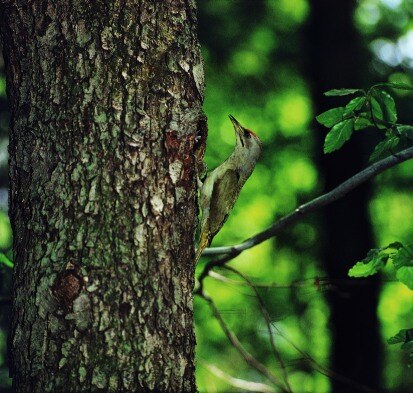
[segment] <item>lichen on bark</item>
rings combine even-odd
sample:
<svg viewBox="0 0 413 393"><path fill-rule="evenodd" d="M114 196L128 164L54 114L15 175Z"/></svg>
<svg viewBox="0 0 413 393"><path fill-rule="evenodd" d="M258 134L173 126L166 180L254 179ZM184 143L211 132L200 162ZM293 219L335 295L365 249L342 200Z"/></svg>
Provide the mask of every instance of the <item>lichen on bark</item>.
<svg viewBox="0 0 413 393"><path fill-rule="evenodd" d="M42 0L10 2L3 0L0 7L6 17L1 27L6 63L8 90L12 115L10 130L10 216L14 232L14 255L15 261L12 342L14 384L18 392L93 391L195 391L192 292L194 280L193 237L196 218L196 149L198 124L202 122L203 70L196 33L195 5L192 0L60 2Z"/></svg>

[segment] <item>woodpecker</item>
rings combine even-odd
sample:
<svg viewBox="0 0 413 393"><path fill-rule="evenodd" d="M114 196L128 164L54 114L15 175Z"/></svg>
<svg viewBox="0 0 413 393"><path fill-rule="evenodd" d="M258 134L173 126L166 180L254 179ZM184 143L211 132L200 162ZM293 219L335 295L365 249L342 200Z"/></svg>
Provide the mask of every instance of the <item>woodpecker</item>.
<svg viewBox="0 0 413 393"><path fill-rule="evenodd" d="M195 262L197 263L203 251L211 242L213 238L223 226L233 207L243 186L252 173L261 153L262 147L262 143L256 134L252 131L243 127L232 115L228 115L233 125L236 137L236 144L234 150L227 160L210 173L203 184L201 190L200 203L202 214L200 237Z"/></svg>

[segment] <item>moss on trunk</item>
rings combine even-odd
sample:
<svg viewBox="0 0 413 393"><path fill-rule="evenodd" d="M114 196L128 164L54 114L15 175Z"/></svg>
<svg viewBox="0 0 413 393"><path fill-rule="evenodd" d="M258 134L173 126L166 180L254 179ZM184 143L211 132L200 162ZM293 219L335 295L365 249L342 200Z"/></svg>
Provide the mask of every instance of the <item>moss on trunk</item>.
<svg viewBox="0 0 413 393"><path fill-rule="evenodd" d="M195 5L191 0L59 2L48 0L2 2L2 10L6 16L2 27L12 119L10 129L11 220L14 232L14 254L15 260L13 322L11 342L13 353L13 381L18 392L94 391L195 391L192 292L194 279L193 238L197 210L194 149L203 96L203 70L196 33Z"/></svg>

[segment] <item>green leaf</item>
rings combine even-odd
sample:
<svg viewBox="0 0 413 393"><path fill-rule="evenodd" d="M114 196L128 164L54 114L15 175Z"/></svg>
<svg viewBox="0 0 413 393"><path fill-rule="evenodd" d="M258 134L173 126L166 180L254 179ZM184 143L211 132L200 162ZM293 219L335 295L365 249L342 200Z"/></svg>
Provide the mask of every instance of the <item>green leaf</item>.
<svg viewBox="0 0 413 393"><path fill-rule="evenodd" d="M348 119L343 121L336 124L327 135L325 139L324 148L324 153L330 153L342 147L345 142L350 138L353 131L354 119Z"/></svg>
<svg viewBox="0 0 413 393"><path fill-rule="evenodd" d="M409 289L413 290L413 267L411 266L405 266L399 268L396 273L396 278L401 282L406 285Z"/></svg>
<svg viewBox="0 0 413 393"><path fill-rule="evenodd" d="M413 140L413 126L407 125L400 125L402 126L397 126L397 130L400 134L403 137L408 139Z"/></svg>
<svg viewBox="0 0 413 393"><path fill-rule="evenodd" d="M374 260L366 264L362 262L357 262L348 272L348 276L351 277L367 277L376 274L380 269L384 267L385 263L384 261L380 261L380 264L378 261Z"/></svg>
<svg viewBox="0 0 413 393"><path fill-rule="evenodd" d="M374 125L370 119L363 117L357 117L356 119L355 117L354 130L359 130L364 129L370 126L374 126Z"/></svg>
<svg viewBox="0 0 413 393"><path fill-rule="evenodd" d="M369 250L366 257L362 261L358 262L349 270L348 275L351 277L366 277L377 273L380 269L384 267L389 258L393 256L396 252L385 252L390 249L399 250L404 246L399 242L394 242L385 247L381 247Z"/></svg>
<svg viewBox="0 0 413 393"><path fill-rule="evenodd" d="M386 129L387 127L384 123L383 125L384 119L384 115L379 101L373 97L371 97L370 100L371 109L372 113L372 116L374 120L374 125L378 127L380 129Z"/></svg>
<svg viewBox="0 0 413 393"><path fill-rule="evenodd" d="M404 266L406 266L413 267L413 243L404 246L398 250L397 255L396 253L393 257L393 262L396 269L398 269Z"/></svg>
<svg viewBox="0 0 413 393"><path fill-rule="evenodd" d="M397 279L408 287L408 288L413 290L413 243L400 248L399 251L393 257L393 263L396 269L396 275Z"/></svg>
<svg viewBox="0 0 413 393"><path fill-rule="evenodd" d="M374 150L369 159L371 161L375 161L381 158L383 158L387 155L392 154L397 146L400 140L401 139L395 136L392 136L382 141L376 145Z"/></svg>
<svg viewBox="0 0 413 393"><path fill-rule="evenodd" d="M359 89L333 89L324 93L324 95L329 96L342 96L351 95L357 93L363 92L363 90Z"/></svg>
<svg viewBox="0 0 413 393"><path fill-rule="evenodd" d="M383 83L376 85L377 87L382 86L390 87L394 89L407 90L413 90L413 86L411 86L407 84L395 82L390 82L388 83Z"/></svg>
<svg viewBox="0 0 413 393"><path fill-rule="evenodd" d="M403 344L402 343L401 349L406 350L404 351L410 352L410 359L409 364L411 364L413 360L413 341L409 341Z"/></svg>
<svg viewBox="0 0 413 393"><path fill-rule="evenodd" d="M366 101L366 97L362 96L363 97L357 97L353 99L346 105L344 113L346 115L351 114L354 112L359 110L365 105Z"/></svg>
<svg viewBox="0 0 413 393"><path fill-rule="evenodd" d="M389 254L382 254L374 257L367 261L366 260L367 258L360 262L357 262L348 272L349 277L367 277L377 273L381 269L383 268L389 258Z"/></svg>
<svg viewBox="0 0 413 393"><path fill-rule="evenodd" d="M386 92L382 90L373 90L373 95L370 99L373 115L375 120L378 120L378 127L382 129L387 128L386 124L382 124L382 122L393 124L397 121L397 113L395 103L393 98Z"/></svg>
<svg viewBox="0 0 413 393"><path fill-rule="evenodd" d="M319 123L329 128L333 126L343 120L344 107L338 107L326 111L317 116L316 119Z"/></svg>
<svg viewBox="0 0 413 393"><path fill-rule="evenodd" d="M408 362L410 366L411 365L413 361L413 329L412 328L408 329L403 329L399 331L396 335L392 337L387 340L389 344L402 344L401 349L409 353L410 358Z"/></svg>
<svg viewBox="0 0 413 393"><path fill-rule="evenodd" d="M404 247L402 243L397 241L391 243L387 246L383 248L383 250L392 248L393 249L399 250L400 249Z"/></svg>
<svg viewBox="0 0 413 393"><path fill-rule="evenodd" d="M413 329L401 329L396 335L392 337L387 340L389 344L397 344L399 343L404 344L413 341Z"/></svg>
<svg viewBox="0 0 413 393"><path fill-rule="evenodd" d="M413 243L405 246L399 242L394 242L382 248L371 249L367 254L367 256L362 261L358 262L349 270L348 275L351 277L367 277L376 273L383 268L390 257L393 261L394 266L396 270L396 277L409 288L413 290Z"/></svg>
<svg viewBox="0 0 413 393"><path fill-rule="evenodd" d="M0 252L0 264L2 264L10 268L13 268L14 266L13 262L3 253Z"/></svg>

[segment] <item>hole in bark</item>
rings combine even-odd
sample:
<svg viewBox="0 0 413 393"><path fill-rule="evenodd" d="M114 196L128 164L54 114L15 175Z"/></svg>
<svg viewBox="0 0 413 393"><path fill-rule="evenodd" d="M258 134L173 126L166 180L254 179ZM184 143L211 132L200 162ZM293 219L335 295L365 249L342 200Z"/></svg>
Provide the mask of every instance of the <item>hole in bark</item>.
<svg viewBox="0 0 413 393"><path fill-rule="evenodd" d="M71 307L73 302L78 296L81 290L83 285L83 281L81 277L79 277L76 270L67 270L59 274L53 287L53 292L62 305L67 308Z"/></svg>
<svg viewBox="0 0 413 393"><path fill-rule="evenodd" d="M121 303L119 307L119 315L122 320L125 320L129 315L132 307L131 306L129 303L124 303L126 302L122 303Z"/></svg>

